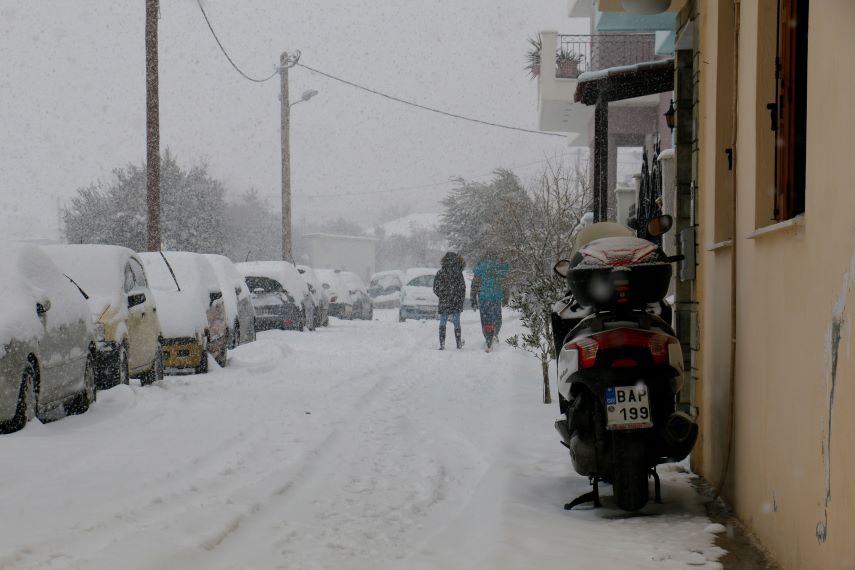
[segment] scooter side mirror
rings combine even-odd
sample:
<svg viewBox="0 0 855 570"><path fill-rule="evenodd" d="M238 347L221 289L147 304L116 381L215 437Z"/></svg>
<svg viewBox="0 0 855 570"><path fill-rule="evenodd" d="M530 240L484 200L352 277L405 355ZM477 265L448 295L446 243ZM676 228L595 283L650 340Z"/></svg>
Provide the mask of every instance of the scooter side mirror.
<svg viewBox="0 0 855 570"><path fill-rule="evenodd" d="M566 278L568 274L571 267L570 261L563 259L558 261L555 265L553 269L556 274L561 277Z"/></svg>
<svg viewBox="0 0 855 570"><path fill-rule="evenodd" d="M647 233L652 236L657 237L663 235L671 229L673 225L673 217L667 214L665 215L657 216L649 221L647 225Z"/></svg>

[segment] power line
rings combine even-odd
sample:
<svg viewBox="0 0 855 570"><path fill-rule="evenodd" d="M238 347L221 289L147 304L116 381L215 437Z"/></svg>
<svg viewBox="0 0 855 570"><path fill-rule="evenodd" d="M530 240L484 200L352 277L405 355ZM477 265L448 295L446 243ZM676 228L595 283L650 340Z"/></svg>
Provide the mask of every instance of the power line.
<svg viewBox="0 0 855 570"><path fill-rule="evenodd" d="M473 118L431 107L390 95L341 78L318 70L298 62L296 65L315 73L350 86L388 99L424 110L440 114L449 117L494 127L540 135L548 136L565 137L565 135L560 133L554 133L512 126L478 119Z"/></svg>
<svg viewBox="0 0 855 570"><path fill-rule="evenodd" d="M297 197L311 199L339 197L361 196L412 191L436 187L456 183L457 179L450 179L446 181L416 186L401 187L381 190L351 193L319 194L312 195L304 194L298 194ZM506 168L506 170L514 170L548 162L555 159L567 157L577 153L566 153L553 158L549 158ZM491 176L495 173L495 169L489 173L475 176L465 177L457 177L469 181Z"/></svg>
<svg viewBox="0 0 855 570"><path fill-rule="evenodd" d="M250 81L258 83L263 83L268 81L279 74L279 70L274 71L271 75L265 78L257 78L250 76L240 69L232 59L222 44L213 28L211 23L201 3L201 0L197 0L197 4L217 44L225 57L235 70L243 77Z"/></svg>
<svg viewBox="0 0 855 570"><path fill-rule="evenodd" d="M431 107L384 93L344 79L297 62L293 65L298 65L312 72L361 90L401 103L427 111L453 118L493 127L546 136L565 137L565 134L547 132L508 125L477 119ZM223 54L234 69L247 80L258 83L265 83L281 72L277 69L271 75L264 78L255 78L242 71L230 56L215 32L200 0L196 0L198 6L212 35Z"/></svg>

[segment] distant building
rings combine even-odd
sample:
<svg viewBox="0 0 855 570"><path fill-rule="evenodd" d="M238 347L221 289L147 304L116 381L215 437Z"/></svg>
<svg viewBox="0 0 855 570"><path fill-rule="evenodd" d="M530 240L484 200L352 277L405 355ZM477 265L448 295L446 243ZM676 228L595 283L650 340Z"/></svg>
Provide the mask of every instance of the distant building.
<svg viewBox="0 0 855 570"><path fill-rule="evenodd" d="M339 269L356 273L367 283L376 268L376 245L378 240L372 237L339 235L322 233L304 234L305 248L311 267L322 269Z"/></svg>

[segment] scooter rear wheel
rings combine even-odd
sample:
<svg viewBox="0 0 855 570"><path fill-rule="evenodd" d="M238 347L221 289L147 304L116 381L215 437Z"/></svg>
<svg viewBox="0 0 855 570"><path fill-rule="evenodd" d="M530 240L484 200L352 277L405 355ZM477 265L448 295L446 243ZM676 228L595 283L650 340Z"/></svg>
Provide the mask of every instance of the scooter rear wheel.
<svg viewBox="0 0 855 570"><path fill-rule="evenodd" d="M642 432L636 431L613 431L612 449L614 472L613 487L615 499L619 507L626 511L637 511L645 506L649 499L648 468L646 464L645 449Z"/></svg>

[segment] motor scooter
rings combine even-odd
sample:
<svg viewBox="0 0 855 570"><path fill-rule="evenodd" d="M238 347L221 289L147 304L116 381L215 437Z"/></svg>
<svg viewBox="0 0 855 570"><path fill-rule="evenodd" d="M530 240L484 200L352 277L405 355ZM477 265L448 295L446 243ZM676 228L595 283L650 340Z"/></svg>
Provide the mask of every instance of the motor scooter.
<svg viewBox="0 0 855 570"><path fill-rule="evenodd" d="M677 395L683 384L683 358L680 344L670 323L670 308L663 301L669 289L673 263L683 256L668 257L659 245L637 237L625 226L608 222L591 225L579 234L570 260L560 260L554 271L566 279L571 294L555 304L553 318L557 354L559 405L562 417L555 422L576 472L588 477L594 489L565 505L565 510L590 501L600 507L599 482L611 483L618 508L636 512L649 501L649 477L654 480L655 501L661 502L661 488L656 466L663 463L681 461L689 454L698 436L696 418L676 409ZM651 219L647 235L661 236L674 222L669 215Z"/></svg>

